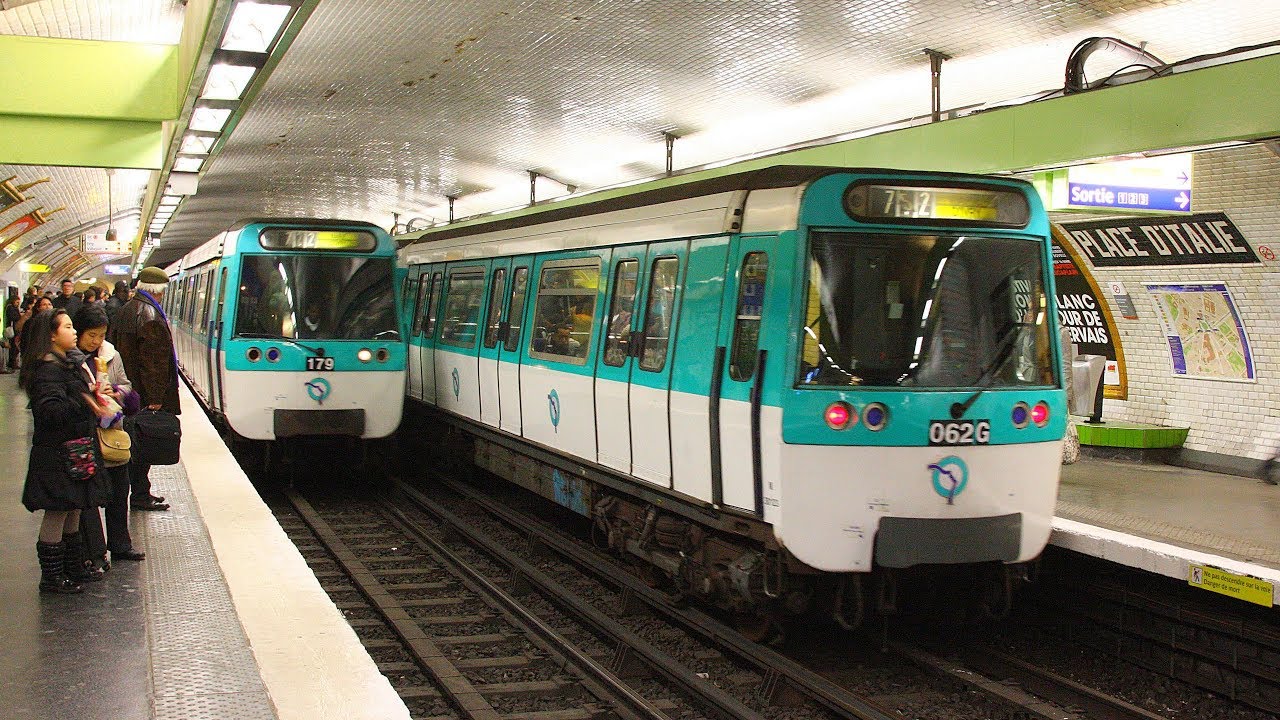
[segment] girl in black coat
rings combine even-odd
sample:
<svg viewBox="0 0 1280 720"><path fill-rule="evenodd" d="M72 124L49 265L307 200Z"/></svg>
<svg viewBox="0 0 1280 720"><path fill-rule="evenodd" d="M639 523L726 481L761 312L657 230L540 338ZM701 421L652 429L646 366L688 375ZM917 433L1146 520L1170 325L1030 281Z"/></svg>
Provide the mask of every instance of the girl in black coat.
<svg viewBox="0 0 1280 720"><path fill-rule="evenodd" d="M109 414L89 393L90 389L82 369L83 357L76 348L76 334L71 320L63 309L40 312L28 321L32 326L24 344L19 384L29 397L34 424L29 464L23 492L23 503L29 511L44 510L37 549L42 571L40 590L62 593L74 593L82 591L76 580L99 580L102 573L89 571L83 564L83 550L78 529L80 509L108 504L112 497L110 478L103 468L88 480L76 480L69 474L63 442L88 436L96 443L98 419Z"/></svg>

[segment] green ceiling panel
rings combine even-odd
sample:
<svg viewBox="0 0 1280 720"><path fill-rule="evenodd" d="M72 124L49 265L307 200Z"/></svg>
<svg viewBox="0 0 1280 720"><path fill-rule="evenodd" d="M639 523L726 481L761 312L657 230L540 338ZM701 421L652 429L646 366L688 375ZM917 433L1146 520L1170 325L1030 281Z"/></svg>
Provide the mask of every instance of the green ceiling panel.
<svg viewBox="0 0 1280 720"><path fill-rule="evenodd" d="M48 118L0 114L0 164L15 164L160 169L162 161L162 123L158 122L69 118Z"/></svg>

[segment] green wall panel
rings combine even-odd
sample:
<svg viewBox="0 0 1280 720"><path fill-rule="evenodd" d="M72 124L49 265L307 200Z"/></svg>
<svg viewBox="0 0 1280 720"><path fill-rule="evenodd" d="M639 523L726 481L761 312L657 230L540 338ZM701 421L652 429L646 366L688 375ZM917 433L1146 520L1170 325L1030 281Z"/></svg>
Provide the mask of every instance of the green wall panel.
<svg viewBox="0 0 1280 720"><path fill-rule="evenodd" d="M162 149L162 122L96 120L71 118L48 118L8 115L0 115L0 164L16 164L159 169L163 160Z"/></svg>

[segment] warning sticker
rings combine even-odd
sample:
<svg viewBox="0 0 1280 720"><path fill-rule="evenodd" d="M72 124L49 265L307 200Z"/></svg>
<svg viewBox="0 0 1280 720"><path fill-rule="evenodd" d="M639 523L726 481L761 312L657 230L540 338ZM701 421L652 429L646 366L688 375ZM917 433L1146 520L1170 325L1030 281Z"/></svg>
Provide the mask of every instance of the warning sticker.
<svg viewBox="0 0 1280 720"><path fill-rule="evenodd" d="M1191 564L1189 568L1188 584L1196 587L1268 607L1273 606L1274 588L1272 583L1248 576L1232 573L1215 567Z"/></svg>

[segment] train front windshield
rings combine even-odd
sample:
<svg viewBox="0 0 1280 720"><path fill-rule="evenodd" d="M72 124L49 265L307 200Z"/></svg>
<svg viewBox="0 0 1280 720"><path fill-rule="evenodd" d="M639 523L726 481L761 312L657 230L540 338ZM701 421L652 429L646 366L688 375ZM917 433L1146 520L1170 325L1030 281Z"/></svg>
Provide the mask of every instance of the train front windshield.
<svg viewBox="0 0 1280 720"><path fill-rule="evenodd" d="M1049 334L1049 315L1043 276L1042 246L1036 241L975 236L872 234L844 232L813 232L809 248L809 278L798 385L806 386L846 386L934 388L1054 386L1056 369Z"/></svg>
<svg viewBox="0 0 1280 720"><path fill-rule="evenodd" d="M392 276L392 260L388 258L354 257L280 254L276 255L246 255L242 263L236 330L237 335L313 339L398 340L399 335Z"/></svg>

